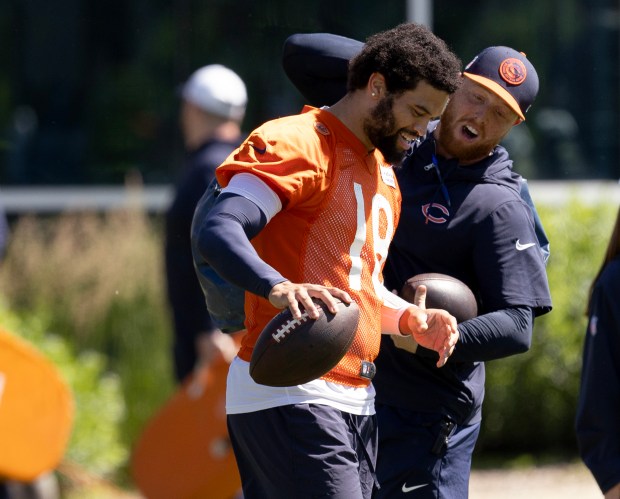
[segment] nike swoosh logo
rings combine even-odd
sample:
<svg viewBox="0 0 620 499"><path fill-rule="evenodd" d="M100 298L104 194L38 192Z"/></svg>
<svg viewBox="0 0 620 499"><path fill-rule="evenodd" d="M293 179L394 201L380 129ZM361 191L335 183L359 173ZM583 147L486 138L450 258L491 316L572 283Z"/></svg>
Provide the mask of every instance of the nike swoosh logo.
<svg viewBox="0 0 620 499"><path fill-rule="evenodd" d="M531 243L521 244L519 240L517 240L516 243L516 248L518 251L522 251L534 246L535 246L536 243Z"/></svg>
<svg viewBox="0 0 620 499"><path fill-rule="evenodd" d="M254 145L255 144L250 143L250 144L254 149L257 153L261 154L261 155L266 153L267 146L261 149Z"/></svg>
<svg viewBox="0 0 620 499"><path fill-rule="evenodd" d="M402 490L403 493L407 493L417 489L419 489L428 485L428 484L417 485L409 487L407 487L406 483L404 483L401 490Z"/></svg>

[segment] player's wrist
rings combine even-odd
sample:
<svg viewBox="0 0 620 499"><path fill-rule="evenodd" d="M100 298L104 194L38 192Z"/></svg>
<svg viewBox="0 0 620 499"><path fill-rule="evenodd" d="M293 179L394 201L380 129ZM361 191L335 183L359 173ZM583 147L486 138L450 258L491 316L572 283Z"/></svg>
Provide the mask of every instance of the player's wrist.
<svg viewBox="0 0 620 499"><path fill-rule="evenodd" d="M423 333L426 329L426 324L427 316L426 312L413 304L404 310L399 320L399 328L401 335L408 336L413 336L413 334L418 334Z"/></svg>
<svg viewBox="0 0 620 499"><path fill-rule="evenodd" d="M410 309L408 308L404 310L399 319L399 330L401 335L406 336L411 335L411 331L409 325L409 318L411 315Z"/></svg>

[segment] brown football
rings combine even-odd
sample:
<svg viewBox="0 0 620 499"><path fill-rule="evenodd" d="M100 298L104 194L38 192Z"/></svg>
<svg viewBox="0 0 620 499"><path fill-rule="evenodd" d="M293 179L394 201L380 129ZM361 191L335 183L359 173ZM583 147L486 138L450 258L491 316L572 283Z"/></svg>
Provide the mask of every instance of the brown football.
<svg viewBox="0 0 620 499"><path fill-rule="evenodd" d="M270 386L292 386L305 383L318 378L330 371L340 360L348 350L355 336L359 319L359 309L356 303L346 304L339 301L337 314L331 313L323 302L317 299L312 299L321 311L319 318L315 320L309 318L306 312L302 310L302 318L296 321L288 308L277 314L265 327L259 336L253 350L250 365L250 375L257 383Z"/></svg>
<svg viewBox="0 0 620 499"><path fill-rule="evenodd" d="M414 302L415 290L420 285L425 285L427 289L426 308L433 308L446 310L456 318L458 323L478 316L478 310L476 298L468 286L461 281L448 275L437 273L424 273L412 277L406 281L401 291L401 297L412 303Z"/></svg>

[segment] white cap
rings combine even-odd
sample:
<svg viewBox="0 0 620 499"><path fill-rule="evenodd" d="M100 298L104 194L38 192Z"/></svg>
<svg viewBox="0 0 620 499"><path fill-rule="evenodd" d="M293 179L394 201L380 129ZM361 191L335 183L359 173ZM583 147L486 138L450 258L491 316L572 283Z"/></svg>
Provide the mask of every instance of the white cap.
<svg viewBox="0 0 620 499"><path fill-rule="evenodd" d="M245 85L241 78L233 71L219 64L213 64L201 68L194 72L183 86L181 94L184 99L194 104L205 111L225 118L229 118L241 122L244 116L247 102L247 94Z"/></svg>

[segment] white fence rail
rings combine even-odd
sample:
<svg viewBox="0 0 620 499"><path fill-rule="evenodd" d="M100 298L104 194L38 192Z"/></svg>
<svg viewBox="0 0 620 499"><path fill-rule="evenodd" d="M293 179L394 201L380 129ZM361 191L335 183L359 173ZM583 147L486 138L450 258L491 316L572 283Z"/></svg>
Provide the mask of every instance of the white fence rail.
<svg viewBox="0 0 620 499"><path fill-rule="evenodd" d="M161 213L166 209L172 199L173 185L156 185L140 187L106 186L66 186L6 187L0 188L0 204L8 214L42 213L56 213L81 210L106 211L129 207L140 207L152 213ZM620 183L613 181L529 181L532 196L536 204L560 205L573 199L577 199L587 203L610 202L620 204Z"/></svg>
<svg viewBox="0 0 620 499"><path fill-rule="evenodd" d="M106 211L130 207L141 207L150 212L160 212L164 211L172 199L173 187L169 185L137 187L128 188L123 186L52 186L30 187L4 187L0 189L0 204L8 214L45 213L57 213L83 210Z"/></svg>

